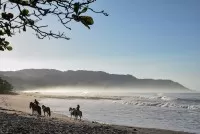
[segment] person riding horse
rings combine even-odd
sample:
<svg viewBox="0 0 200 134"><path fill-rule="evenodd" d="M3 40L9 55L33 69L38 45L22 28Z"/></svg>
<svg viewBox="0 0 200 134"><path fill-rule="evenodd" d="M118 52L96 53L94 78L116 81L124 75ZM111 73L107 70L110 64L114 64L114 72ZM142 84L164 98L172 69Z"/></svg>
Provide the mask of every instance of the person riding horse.
<svg viewBox="0 0 200 134"><path fill-rule="evenodd" d="M76 110L79 111L80 111L80 106L78 104Z"/></svg>
<svg viewBox="0 0 200 134"><path fill-rule="evenodd" d="M39 105L39 102L35 99L34 103L37 105Z"/></svg>
<svg viewBox="0 0 200 134"><path fill-rule="evenodd" d="M79 110L80 106L78 105L77 104L77 108L71 108L70 106L69 111L71 116L70 120L71 119L73 115L75 118L73 119L77 120L79 115L81 121L82 115L82 111Z"/></svg>
<svg viewBox="0 0 200 134"><path fill-rule="evenodd" d="M32 113L33 115L35 111L36 112L40 115L41 115L41 107L40 106L35 104L36 103L30 102L29 107L31 110L32 108Z"/></svg>

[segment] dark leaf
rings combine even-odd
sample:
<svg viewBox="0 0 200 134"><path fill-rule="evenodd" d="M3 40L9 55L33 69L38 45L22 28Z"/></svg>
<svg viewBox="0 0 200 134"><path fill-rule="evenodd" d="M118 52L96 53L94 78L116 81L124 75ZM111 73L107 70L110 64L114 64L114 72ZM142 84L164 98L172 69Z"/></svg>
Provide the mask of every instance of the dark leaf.
<svg viewBox="0 0 200 134"><path fill-rule="evenodd" d="M34 21L30 19L29 18L28 22L30 25L34 25Z"/></svg>
<svg viewBox="0 0 200 134"><path fill-rule="evenodd" d="M10 20L11 19L15 16L11 13L8 13L7 16Z"/></svg>
<svg viewBox="0 0 200 134"><path fill-rule="evenodd" d="M79 14L80 16L81 13L85 13L87 11L88 7L84 7L83 9Z"/></svg>
<svg viewBox="0 0 200 134"><path fill-rule="evenodd" d="M0 32L0 36L4 35L4 33L1 29Z"/></svg>
<svg viewBox="0 0 200 134"><path fill-rule="evenodd" d="M11 31L8 29L6 29L5 32L8 36L11 36Z"/></svg>
<svg viewBox="0 0 200 134"><path fill-rule="evenodd" d="M3 11L4 9L4 13L6 9L6 4L4 4Z"/></svg>
<svg viewBox="0 0 200 134"><path fill-rule="evenodd" d="M25 9L24 8L21 12L21 15L24 16L28 16L29 12L29 10Z"/></svg>
<svg viewBox="0 0 200 134"><path fill-rule="evenodd" d="M4 51L4 49L1 45L0 47L0 51Z"/></svg>
<svg viewBox="0 0 200 134"><path fill-rule="evenodd" d="M9 44L9 42L7 41L5 41L5 46L8 46Z"/></svg>
<svg viewBox="0 0 200 134"><path fill-rule="evenodd" d="M10 46L8 46L6 47L8 51L11 51L13 48Z"/></svg>
<svg viewBox="0 0 200 134"><path fill-rule="evenodd" d="M77 15L78 13L80 6L79 2L78 2L74 4L74 11Z"/></svg>
<svg viewBox="0 0 200 134"><path fill-rule="evenodd" d="M82 22L83 22L88 25L93 25L94 23L93 18L89 16L79 16L79 17L81 21Z"/></svg>
<svg viewBox="0 0 200 134"><path fill-rule="evenodd" d="M26 27L24 25L23 30L24 31L26 31Z"/></svg>

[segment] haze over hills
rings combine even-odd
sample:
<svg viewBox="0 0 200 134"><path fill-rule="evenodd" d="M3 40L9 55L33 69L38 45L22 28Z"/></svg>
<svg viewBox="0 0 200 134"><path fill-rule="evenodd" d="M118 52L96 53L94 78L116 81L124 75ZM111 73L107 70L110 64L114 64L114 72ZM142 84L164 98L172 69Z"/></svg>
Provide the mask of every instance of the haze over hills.
<svg viewBox="0 0 200 134"><path fill-rule="evenodd" d="M68 70L70 71L62 71L51 69L23 69L25 70L13 71L0 71L0 76L8 81L13 85L15 89L30 89L48 87L68 87L66 86L73 87L94 87L108 89L115 88L124 90L125 89L133 89L148 90L153 89L166 90L178 90L185 91L189 90L189 89L178 83L171 80L165 80L143 79L139 79L131 75L127 75L111 74L105 72L99 71L88 71L82 70L74 71Z"/></svg>

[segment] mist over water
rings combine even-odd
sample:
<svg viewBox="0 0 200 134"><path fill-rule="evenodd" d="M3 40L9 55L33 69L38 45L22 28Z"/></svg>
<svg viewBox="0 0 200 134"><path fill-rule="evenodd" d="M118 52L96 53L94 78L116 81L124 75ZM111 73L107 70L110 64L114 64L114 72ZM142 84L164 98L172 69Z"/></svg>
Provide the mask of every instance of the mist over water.
<svg viewBox="0 0 200 134"><path fill-rule="evenodd" d="M32 90L26 90L22 92L27 93L38 93L44 95L51 95L74 96L94 96L92 97L99 96L128 96L137 93L188 93L188 92L192 93L194 92L187 90L189 91L173 90L175 91L169 90L158 90L150 89L152 90L138 89L120 89L114 88L110 89L102 88L80 87L76 87L78 88L72 87L56 87L52 88L40 88Z"/></svg>
<svg viewBox="0 0 200 134"><path fill-rule="evenodd" d="M76 88L76 89L71 88L64 89L60 88L55 89L40 89L28 91L23 91L26 93L35 93L47 96L39 102L51 107L52 111L58 113L70 116L68 111L69 107L76 107L77 104L79 104L83 113L83 119L105 123L122 125L143 127L158 128L199 133L200 133L200 93L173 93L149 91L149 93L139 93L139 89L138 91L123 90L125 91L111 90L107 91L98 89L94 90L89 89L85 88L80 89Z"/></svg>

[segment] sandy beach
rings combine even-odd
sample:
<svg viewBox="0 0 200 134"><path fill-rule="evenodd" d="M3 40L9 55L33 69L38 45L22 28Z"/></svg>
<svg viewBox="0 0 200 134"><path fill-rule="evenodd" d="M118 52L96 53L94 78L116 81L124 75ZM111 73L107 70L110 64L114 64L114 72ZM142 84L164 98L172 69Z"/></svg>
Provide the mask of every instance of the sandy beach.
<svg viewBox="0 0 200 134"><path fill-rule="evenodd" d="M21 95L0 95L0 133L4 134L9 133L19 133L46 134L50 133L59 134L63 133L68 134L124 134L187 134L186 132L182 132L166 130L149 128L145 128L131 127L114 125L102 124L95 122L83 120L81 121L76 121L64 115L61 115L53 113L51 117L45 117L43 116L39 117L31 115L31 111L29 108L29 102L33 101L35 98L39 100L42 99L38 96L34 95L19 94Z"/></svg>

